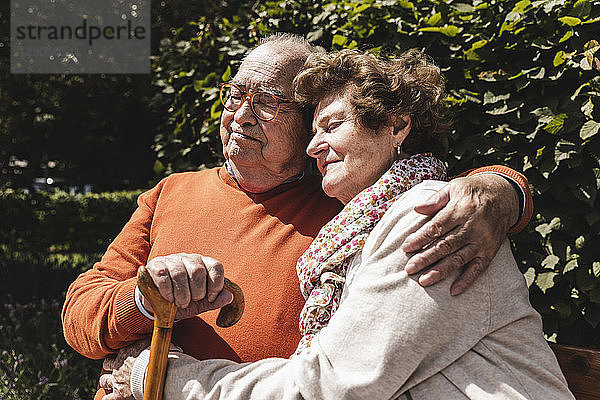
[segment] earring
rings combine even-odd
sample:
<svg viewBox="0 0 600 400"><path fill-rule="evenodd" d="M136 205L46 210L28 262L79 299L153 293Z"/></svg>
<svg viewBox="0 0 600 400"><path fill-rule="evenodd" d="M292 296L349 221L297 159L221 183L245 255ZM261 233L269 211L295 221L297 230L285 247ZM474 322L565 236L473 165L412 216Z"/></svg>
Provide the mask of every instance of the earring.
<svg viewBox="0 0 600 400"><path fill-rule="evenodd" d="M401 145L399 143L395 143L394 145L394 149L396 154L396 159L400 159L402 154Z"/></svg>

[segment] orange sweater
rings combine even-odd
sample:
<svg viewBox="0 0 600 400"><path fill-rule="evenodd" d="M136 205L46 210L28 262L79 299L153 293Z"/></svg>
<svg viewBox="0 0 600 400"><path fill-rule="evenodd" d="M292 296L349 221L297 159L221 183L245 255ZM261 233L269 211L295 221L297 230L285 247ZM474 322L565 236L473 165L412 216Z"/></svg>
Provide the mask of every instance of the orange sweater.
<svg viewBox="0 0 600 400"><path fill-rule="evenodd" d="M217 310L175 324L173 342L198 359L223 358L239 361L253 361L268 357L287 357L293 353L299 340L298 319L304 300L301 295L295 269L296 260L305 250L323 225L340 210L341 204L336 200L327 198L320 189L319 178L306 178L301 181L284 185L262 194L244 193L223 167L209 170L171 175L139 197L137 210L94 268L80 275L69 288L62 314L65 337L70 345L82 355L92 358L102 358L131 343L147 336L152 330L152 323L138 311L133 298L137 268L155 257L182 252L197 253L213 257L223 263L227 277L240 285L246 297L246 310L241 320L234 327L223 329L215 325ZM95 397L101 398L102 390Z"/></svg>
<svg viewBox="0 0 600 400"><path fill-rule="evenodd" d="M225 358L237 361L253 361L269 357L289 357L299 342L298 318L304 302L300 292L295 266L297 259L307 248L322 226L342 208L337 200L328 198L321 190L318 178L308 178L298 182L283 185L268 192L256 195L244 193L222 167L209 170L171 175L139 197L137 210L94 268L80 275L68 289L62 316L66 340L73 348L86 357L101 358L132 342L147 336L152 330L152 323L138 311L133 298L137 268L155 257L182 252L203 254L222 261L227 277L239 284L245 294L246 308L243 317L234 327L222 329L215 325L216 311L176 323L172 341L198 359Z"/></svg>

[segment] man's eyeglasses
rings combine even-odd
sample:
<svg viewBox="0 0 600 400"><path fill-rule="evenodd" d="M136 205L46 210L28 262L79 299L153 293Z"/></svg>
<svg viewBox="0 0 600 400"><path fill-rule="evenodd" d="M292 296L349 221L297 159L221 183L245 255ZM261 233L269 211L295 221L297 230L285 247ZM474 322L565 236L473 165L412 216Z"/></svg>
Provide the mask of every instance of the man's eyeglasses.
<svg viewBox="0 0 600 400"><path fill-rule="evenodd" d="M283 103L295 103L295 100L289 100L279 96L262 91L253 93L249 93L239 88L237 85L229 83L220 83L220 100L226 110L233 112L237 111L247 100L254 115L254 116L263 121L270 121L276 118Z"/></svg>

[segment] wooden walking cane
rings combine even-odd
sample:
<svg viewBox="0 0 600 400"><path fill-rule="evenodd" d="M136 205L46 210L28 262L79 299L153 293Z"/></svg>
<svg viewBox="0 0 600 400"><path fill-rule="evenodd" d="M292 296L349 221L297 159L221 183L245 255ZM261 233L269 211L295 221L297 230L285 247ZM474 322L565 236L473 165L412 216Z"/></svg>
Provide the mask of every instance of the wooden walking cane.
<svg viewBox="0 0 600 400"><path fill-rule="evenodd" d="M137 284L139 289L152 306L154 313L154 327L151 342L150 355L144 391L143 400L162 400L171 336L177 307L162 297L145 267L140 265L137 276ZM242 316L244 309L244 299L241 289L234 283L225 278L224 288L234 295L234 301L221 309L216 322L219 327L228 327L234 325Z"/></svg>

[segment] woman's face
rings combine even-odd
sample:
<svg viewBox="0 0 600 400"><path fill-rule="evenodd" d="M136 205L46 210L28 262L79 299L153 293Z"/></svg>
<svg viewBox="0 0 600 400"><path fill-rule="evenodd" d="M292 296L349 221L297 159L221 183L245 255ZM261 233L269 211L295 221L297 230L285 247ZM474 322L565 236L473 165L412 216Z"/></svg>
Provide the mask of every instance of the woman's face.
<svg viewBox="0 0 600 400"><path fill-rule="evenodd" d="M349 88L339 93L333 93L323 98L317 105L312 123L313 135L307 149L308 155L316 159L318 168L323 176L322 185L324 191L328 196L337 198L345 204L364 189L372 185L392 165L396 153L393 145L402 141L410 129L410 125L394 136L394 126L386 125L375 131L361 126L352 113L352 107L348 99Z"/></svg>

